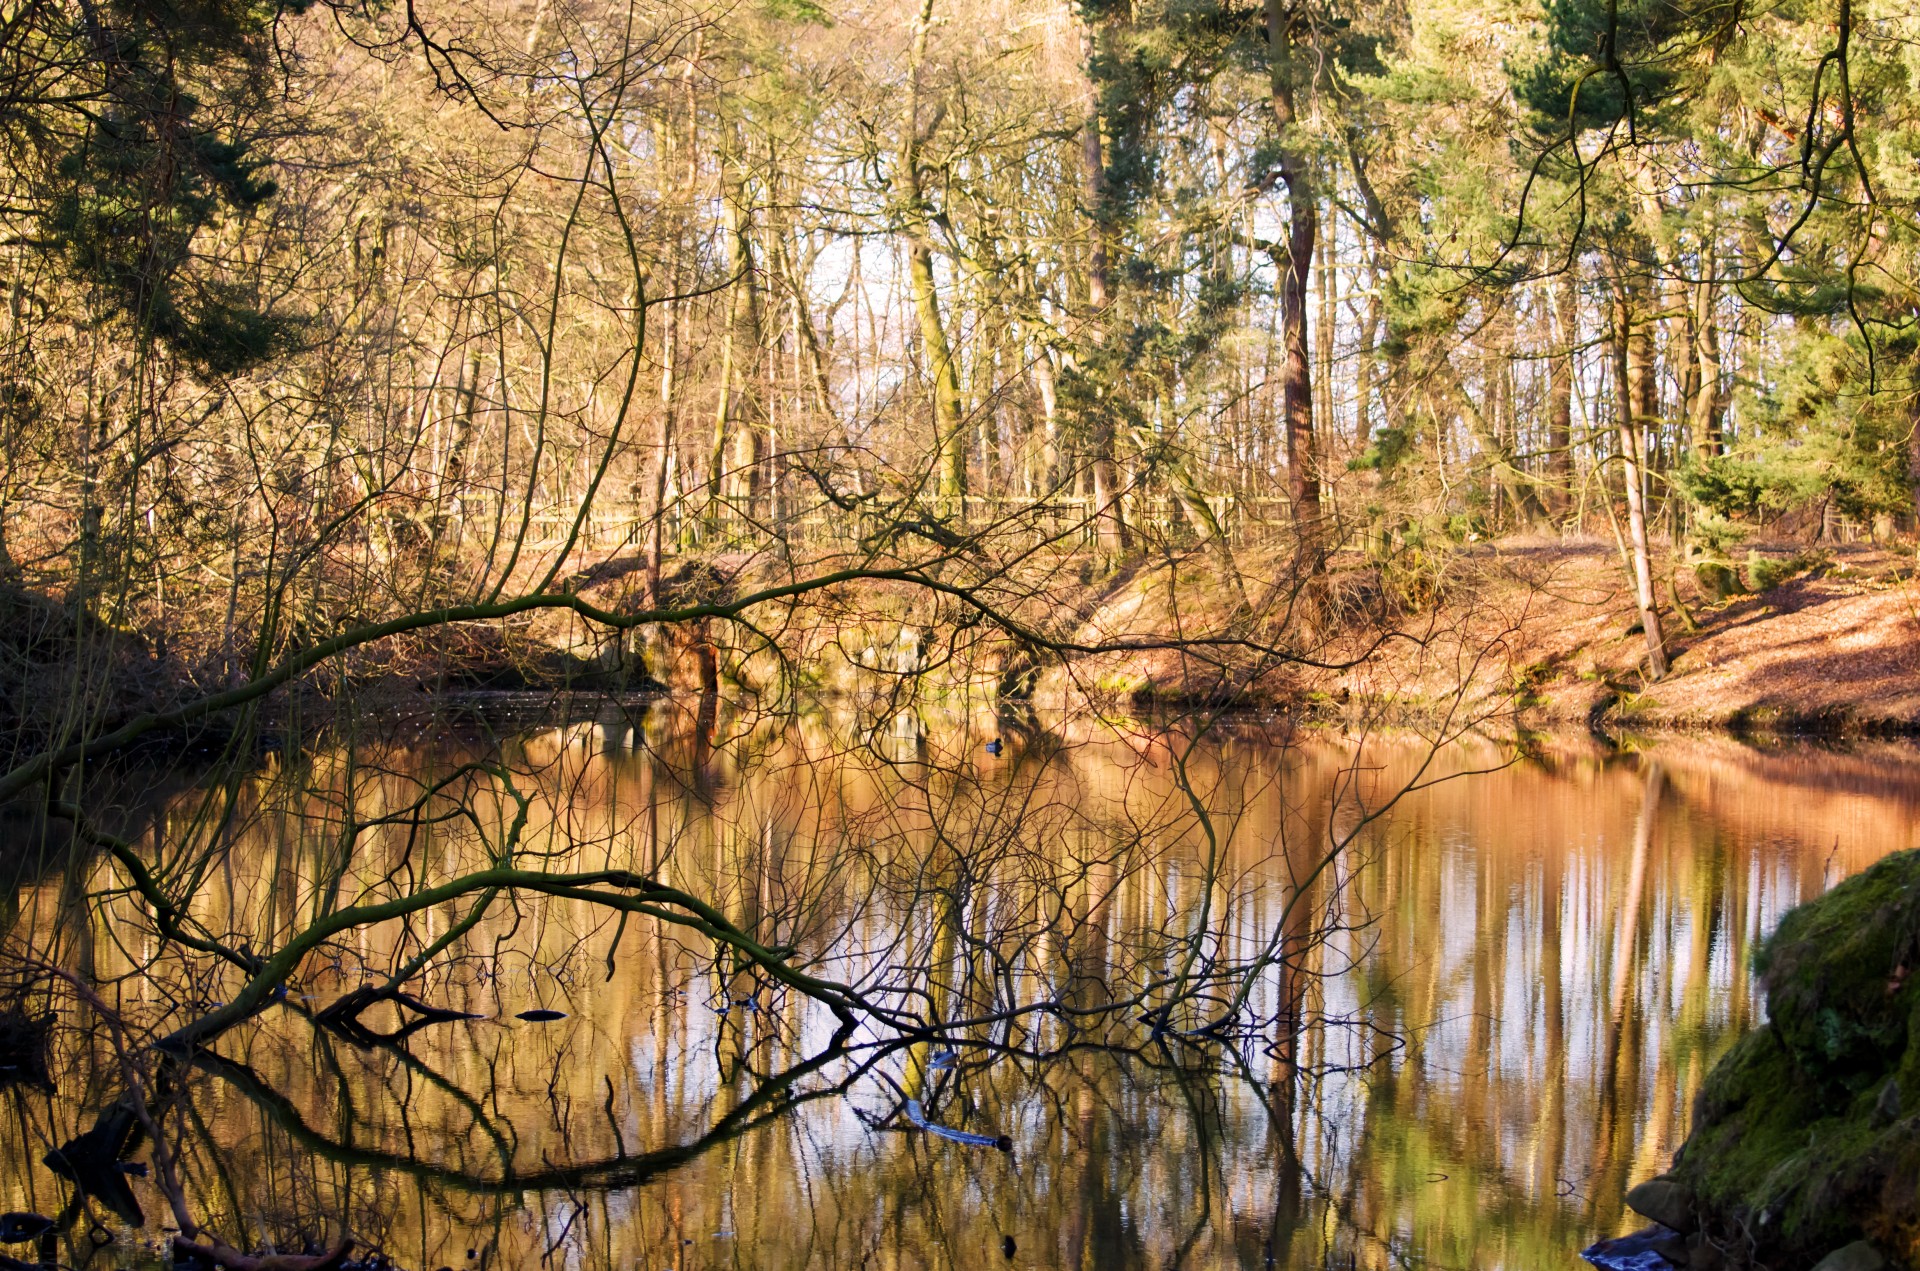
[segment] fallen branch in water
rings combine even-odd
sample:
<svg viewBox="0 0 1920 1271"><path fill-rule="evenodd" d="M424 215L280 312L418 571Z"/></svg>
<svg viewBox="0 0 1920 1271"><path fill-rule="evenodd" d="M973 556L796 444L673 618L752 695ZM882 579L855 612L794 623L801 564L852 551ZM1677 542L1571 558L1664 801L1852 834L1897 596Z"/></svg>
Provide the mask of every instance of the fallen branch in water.
<svg viewBox="0 0 1920 1271"><path fill-rule="evenodd" d="M910 1098L906 1101L905 1113L909 1121L918 1128L940 1137L966 1145L992 1147L1002 1151L1011 1152L1014 1145L1011 1136L1005 1135L995 1136L957 1130L931 1121L927 1118L920 1100Z"/></svg>
<svg viewBox="0 0 1920 1271"><path fill-rule="evenodd" d="M401 1040L432 1024L481 1018L473 1013L434 1006L398 989L364 985L343 995L313 1017L315 1022L337 1033L357 1046L364 1047ZM359 1016L380 1001L389 1001L414 1014L395 1030L384 1032L365 1024Z"/></svg>

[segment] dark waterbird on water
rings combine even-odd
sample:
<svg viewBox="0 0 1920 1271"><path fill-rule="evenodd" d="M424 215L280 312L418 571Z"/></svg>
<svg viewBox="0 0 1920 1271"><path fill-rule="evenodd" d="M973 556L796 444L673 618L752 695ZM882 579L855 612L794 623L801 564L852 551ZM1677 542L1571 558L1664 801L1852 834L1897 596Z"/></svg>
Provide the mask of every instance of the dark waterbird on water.
<svg viewBox="0 0 1920 1271"><path fill-rule="evenodd" d="M54 1227L54 1220L36 1213L16 1211L0 1213L0 1243L15 1244L33 1240Z"/></svg>

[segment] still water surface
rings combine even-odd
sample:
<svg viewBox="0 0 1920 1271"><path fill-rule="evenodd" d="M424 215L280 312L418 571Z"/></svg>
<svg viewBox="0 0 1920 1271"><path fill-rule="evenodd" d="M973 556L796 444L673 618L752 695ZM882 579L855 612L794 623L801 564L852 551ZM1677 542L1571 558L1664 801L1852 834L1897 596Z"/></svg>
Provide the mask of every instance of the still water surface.
<svg viewBox="0 0 1920 1271"><path fill-rule="evenodd" d="M489 913L416 991L479 1018L426 1026L399 1044L359 1045L312 1022L316 1010L446 931L459 905L347 936L298 974L285 1001L219 1040L204 1060L176 1075L165 1129L194 1211L238 1244L351 1229L404 1267L718 1268L1573 1267L1578 1248L1631 1226L1619 1196L1670 1157L1705 1069L1761 1010L1749 955L1786 909L1920 836L1920 752L1894 743L1821 750L1692 738L1616 749L1579 737L1514 746L1490 740L1354 739L1239 726L1198 738L1087 723L1009 730L1003 754L985 754L979 724L817 720L742 727L710 753L658 707L587 725L432 723L399 740L318 749L239 780L223 851L201 868L193 909L210 931L260 943L412 870L471 870L519 813L522 841L568 862L656 872L790 933L824 975L889 977L941 966L995 999L1074 998L1151 977L1169 934L1196 920L1257 944L1328 831L1353 836L1338 865L1309 884L1314 938L1295 941L1302 974L1261 976L1250 999L1268 1019L1305 1019L1292 1050L1256 1036L1210 1051L1150 1036L1128 1015L1074 1036L1039 1022L1013 1046L1005 1029L888 1050L867 1026L850 1054L829 1049L836 1021L813 1001L716 970L711 948L670 925L535 896ZM7 948L38 951L88 975L130 1020L161 1032L234 991L221 969L163 951L108 860L91 854L51 866L21 884ZM123 1078L110 1046L67 1005L55 1041L54 1090L8 1086L0 1208L60 1212L70 1191L40 1158L88 1126ZM100 1202L61 1239L65 1263L151 1265L170 1218L151 1175L127 1180L142 1225ZM365 836L342 857L339 818L405 808L425 781L473 760L496 765L478 816ZM162 861L207 818L206 782L181 782L116 808L116 827ZM988 859L943 944L899 871L944 844L959 858ZM930 1125L1013 1142L1009 1153L925 1128Z"/></svg>

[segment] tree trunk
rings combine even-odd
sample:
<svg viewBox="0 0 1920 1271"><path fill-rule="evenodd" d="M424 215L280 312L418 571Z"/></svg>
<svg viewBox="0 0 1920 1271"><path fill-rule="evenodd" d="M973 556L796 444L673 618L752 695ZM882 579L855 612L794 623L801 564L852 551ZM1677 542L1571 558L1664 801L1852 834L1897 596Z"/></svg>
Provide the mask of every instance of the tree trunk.
<svg viewBox="0 0 1920 1271"><path fill-rule="evenodd" d="M1096 34L1090 24L1082 27L1083 64L1086 69L1087 114L1081 130L1083 159L1083 198L1092 220L1087 282L1090 319L1089 340L1096 348L1105 341L1105 316L1109 302L1110 243L1104 149L1097 92L1092 76ZM1130 535L1120 495L1118 473L1114 456L1115 434L1112 416L1106 405L1104 386L1095 386L1096 403L1087 430L1091 451L1091 473L1097 547L1101 555L1110 559L1121 555L1130 549Z"/></svg>
<svg viewBox="0 0 1920 1271"><path fill-rule="evenodd" d="M1907 478L1910 492L1915 504L1917 542L1920 541L1920 367L1916 367L1908 405L1909 433L1907 441Z"/></svg>
<svg viewBox="0 0 1920 1271"><path fill-rule="evenodd" d="M1574 475L1572 431L1572 404L1575 373L1575 351L1578 345L1578 276L1570 273L1559 279L1553 292L1558 329L1554 336L1562 347L1549 360L1548 457L1548 488L1549 512L1556 518L1564 518L1571 507Z"/></svg>
<svg viewBox="0 0 1920 1271"><path fill-rule="evenodd" d="M663 548L663 521L670 461L676 442L677 413L679 404L678 345L678 304L665 306L661 350L660 414L645 546L647 591L647 605L658 608L661 603L660 588ZM676 260L671 284L678 291L681 271Z"/></svg>
<svg viewBox="0 0 1920 1271"><path fill-rule="evenodd" d="M931 383L934 424L934 463L937 494L942 504L955 505L966 493L966 460L962 403L958 375L938 305L929 232L923 223L909 238L909 274L921 342Z"/></svg>
<svg viewBox="0 0 1920 1271"><path fill-rule="evenodd" d="M1488 425L1505 468L1500 474L1494 491L1492 529L1496 533L1503 531L1503 512L1511 516L1514 527L1530 524L1538 519L1542 510L1528 474L1519 466L1517 442L1518 425L1514 417L1511 356L1514 346L1515 326L1511 310L1507 309L1487 327L1492 346L1488 372Z"/></svg>
<svg viewBox="0 0 1920 1271"><path fill-rule="evenodd" d="M1628 349L1629 388L1633 404L1635 424L1639 431L1641 449L1635 452L1635 458L1641 469L1643 500L1651 500L1650 472L1659 455L1657 426L1662 419L1656 366L1655 321L1634 321Z"/></svg>
<svg viewBox="0 0 1920 1271"><path fill-rule="evenodd" d="M1637 604L1647 646L1650 679L1663 679L1668 667L1654 587L1646 510L1644 417L1636 409L1645 406L1651 367L1647 364L1644 334L1634 330L1632 306L1622 283L1615 283L1613 347L1617 430L1628 513L1629 544Z"/></svg>
<svg viewBox="0 0 1920 1271"><path fill-rule="evenodd" d="M1355 453L1363 453L1371 443L1372 431L1371 401L1375 385L1375 359L1384 307L1381 291L1384 282L1376 273L1367 304L1356 368L1354 435Z"/></svg>
<svg viewBox="0 0 1920 1271"><path fill-rule="evenodd" d="M742 365L750 360L759 343L757 298L754 292L752 249L745 215L734 198L721 199L730 278L727 320L722 339L721 363L712 442L709 457L709 493L715 504L714 519L717 525L726 519L725 505L751 497L754 477L751 462L757 447L750 425L735 425L747 414L742 401L747 374ZM728 447L730 439L734 450L733 467L729 467ZM743 453L749 466L740 467Z"/></svg>
<svg viewBox="0 0 1920 1271"><path fill-rule="evenodd" d="M1294 209L1290 219L1287 256L1281 289L1284 364L1282 386L1282 404L1293 523L1302 548L1310 557L1316 553L1320 527L1320 488L1315 456L1311 369L1306 306L1312 248L1317 229L1317 212L1309 202Z"/></svg>
<svg viewBox="0 0 1920 1271"><path fill-rule="evenodd" d="M903 191L902 226L908 249L908 273L920 338L930 380L934 420L934 480L939 501L948 514L963 515L967 470L963 412L957 364L940 314L933 259L931 216L922 182L920 156L924 139L920 114L920 74L925 58L928 34L933 20L933 0L925 0L913 30L909 64L909 85L897 175Z"/></svg>
<svg viewBox="0 0 1920 1271"><path fill-rule="evenodd" d="M1051 357L1047 349L1037 346L1030 354L1033 380L1041 405L1041 436L1033 493L1051 495L1058 480L1060 459L1059 450L1057 392Z"/></svg>
<svg viewBox="0 0 1920 1271"><path fill-rule="evenodd" d="M1280 306L1285 361L1282 383L1282 409L1285 431L1291 512L1303 573L1311 575L1322 571L1320 480L1316 462L1310 349L1307 316L1310 276L1318 231L1317 201L1305 159L1293 149L1288 133L1296 122L1292 36L1283 0L1266 0L1265 17L1269 60L1271 105L1280 137L1275 163L1288 192L1289 214L1285 257L1281 271Z"/></svg>
<svg viewBox="0 0 1920 1271"><path fill-rule="evenodd" d="M1327 434L1316 438L1316 453L1331 451L1337 418L1335 398L1334 341L1337 322L1337 276L1334 270L1338 222L1329 223L1330 232L1319 236L1316 248L1318 259L1317 291L1318 295L1318 313L1314 329L1315 367L1317 394L1316 418L1319 430Z"/></svg>
<svg viewBox="0 0 1920 1271"><path fill-rule="evenodd" d="M1720 422L1722 409L1720 349L1715 309L1715 288L1712 278L1715 266L1711 238L1703 244L1701 256L1702 279L1695 287L1692 321L1694 345L1691 377L1694 391L1689 403L1689 443L1696 462L1716 457L1721 451Z"/></svg>

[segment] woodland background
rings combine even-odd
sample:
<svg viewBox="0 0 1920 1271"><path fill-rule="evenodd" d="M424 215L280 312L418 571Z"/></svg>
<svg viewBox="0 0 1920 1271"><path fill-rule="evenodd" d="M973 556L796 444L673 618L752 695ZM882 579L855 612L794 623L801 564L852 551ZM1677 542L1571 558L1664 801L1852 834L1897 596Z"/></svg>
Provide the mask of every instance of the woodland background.
<svg viewBox="0 0 1920 1271"><path fill-rule="evenodd" d="M1711 601L1773 581L1746 542L1905 541L1920 479L1915 200L1920 15L1895 3L1456 2L880 2L372 4L291 0L27 0L0 8L6 310L0 318L0 564L12 623L17 731L66 737L116 718L130 691L96 670L133 659L167 702L255 682L331 639L377 663L371 625L452 610L511 627L500 605L613 581L603 612L627 615L846 574L938 579L983 596L959 621L1024 614L1029 647L1063 586L1108 578L1145 558L1202 560L1240 630L1288 631L1295 651L1356 622L1320 581L1345 570L1390 610L1430 606L1452 553L1506 535L1587 536L1616 549L1646 636L1646 675L1665 672L1677 568ZM648 646L648 676L686 653Z"/></svg>

